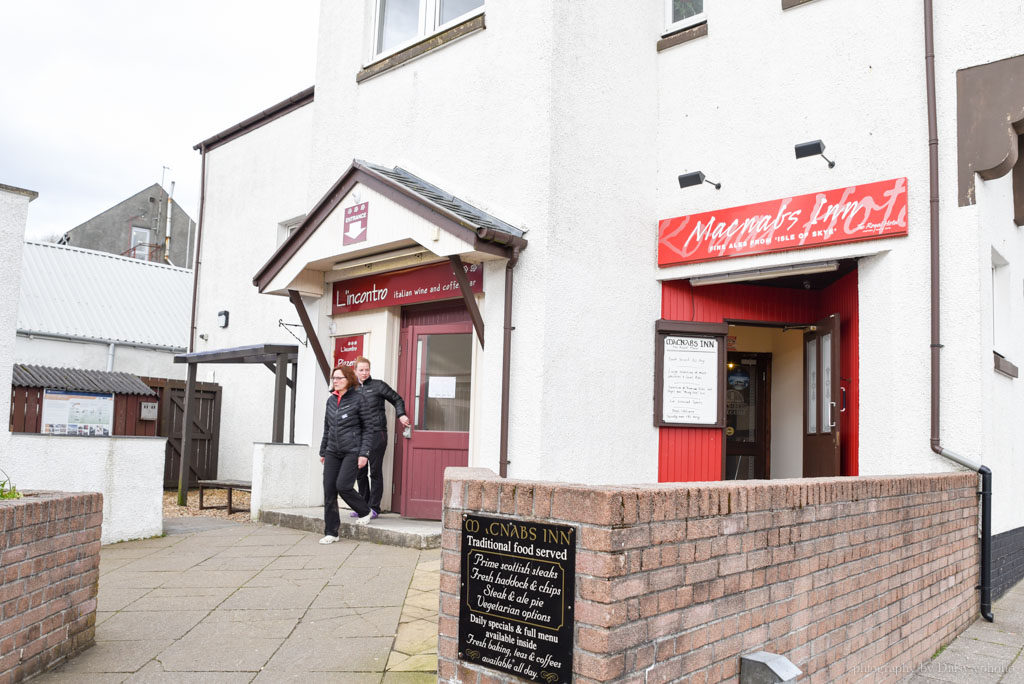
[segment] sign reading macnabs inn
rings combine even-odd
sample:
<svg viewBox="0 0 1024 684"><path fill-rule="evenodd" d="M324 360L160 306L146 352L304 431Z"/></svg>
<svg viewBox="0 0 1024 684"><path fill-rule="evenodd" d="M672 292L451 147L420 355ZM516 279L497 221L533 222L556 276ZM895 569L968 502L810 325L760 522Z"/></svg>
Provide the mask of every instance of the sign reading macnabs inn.
<svg viewBox="0 0 1024 684"><path fill-rule="evenodd" d="M889 180L662 220L659 224L658 263L660 267L762 253L791 250L840 243L907 235L907 178Z"/></svg>
<svg viewBox="0 0 1024 684"><path fill-rule="evenodd" d="M341 281L333 283L332 316L348 312L456 298L462 295L450 263L445 262L437 264L403 271L393 272ZM472 292L482 293L482 267L477 264L463 264Z"/></svg>

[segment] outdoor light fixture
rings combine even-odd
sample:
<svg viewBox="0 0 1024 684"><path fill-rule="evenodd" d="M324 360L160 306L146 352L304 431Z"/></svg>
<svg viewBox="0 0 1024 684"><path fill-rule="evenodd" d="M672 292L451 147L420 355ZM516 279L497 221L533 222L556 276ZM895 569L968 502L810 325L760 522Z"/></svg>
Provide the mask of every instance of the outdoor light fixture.
<svg viewBox="0 0 1024 684"><path fill-rule="evenodd" d="M679 187L684 188L699 185L705 182L712 185L717 189L721 189L721 184L706 180L705 174L699 171L679 175L678 178Z"/></svg>
<svg viewBox="0 0 1024 684"><path fill-rule="evenodd" d="M223 310L218 312L218 323L219 327L224 328L228 327L229 321L229 311Z"/></svg>
<svg viewBox="0 0 1024 684"><path fill-rule="evenodd" d="M839 261L826 261L791 265L730 272L725 273L691 278L689 282L693 286L698 286L762 280L790 276L830 272L836 271L839 266Z"/></svg>
<svg viewBox="0 0 1024 684"><path fill-rule="evenodd" d="M824 143L820 140L810 141L811 142L800 143L795 145L795 155L797 159L813 156L820 156L827 161L830 169L835 167L835 162L830 160L823 154L825 147Z"/></svg>

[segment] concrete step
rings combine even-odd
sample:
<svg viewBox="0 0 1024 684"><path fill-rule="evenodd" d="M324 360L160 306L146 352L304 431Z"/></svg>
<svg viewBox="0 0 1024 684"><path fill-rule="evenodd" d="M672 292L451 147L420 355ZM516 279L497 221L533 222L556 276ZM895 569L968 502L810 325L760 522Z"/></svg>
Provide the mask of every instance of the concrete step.
<svg viewBox="0 0 1024 684"><path fill-rule="evenodd" d="M355 525L355 519L350 517L348 509L342 509L339 537L395 546L419 549L439 548L441 543L441 521L407 519L393 513L384 513L365 526ZM319 507L266 510L262 512L260 522L322 534L324 529L323 508Z"/></svg>

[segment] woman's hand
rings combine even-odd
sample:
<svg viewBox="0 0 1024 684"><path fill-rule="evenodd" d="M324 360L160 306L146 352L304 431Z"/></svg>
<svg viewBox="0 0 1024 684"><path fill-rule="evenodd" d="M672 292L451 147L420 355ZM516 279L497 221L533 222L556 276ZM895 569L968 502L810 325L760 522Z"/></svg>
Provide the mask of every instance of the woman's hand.
<svg viewBox="0 0 1024 684"><path fill-rule="evenodd" d="M319 459L322 465L324 462L324 457L320 457L320 459Z"/></svg>
<svg viewBox="0 0 1024 684"><path fill-rule="evenodd" d="M359 468L365 468L368 463L368 458L364 456L359 456L357 462Z"/></svg>

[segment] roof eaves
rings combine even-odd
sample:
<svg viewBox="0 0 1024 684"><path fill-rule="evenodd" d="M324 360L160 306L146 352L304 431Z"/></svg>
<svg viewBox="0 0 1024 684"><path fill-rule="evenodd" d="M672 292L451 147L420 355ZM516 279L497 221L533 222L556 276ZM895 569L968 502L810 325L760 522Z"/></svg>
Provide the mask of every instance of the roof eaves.
<svg viewBox="0 0 1024 684"><path fill-rule="evenodd" d="M315 86L310 87L250 117L241 122L194 145L193 149L205 153L236 138L240 137L262 126L295 110L313 102Z"/></svg>

